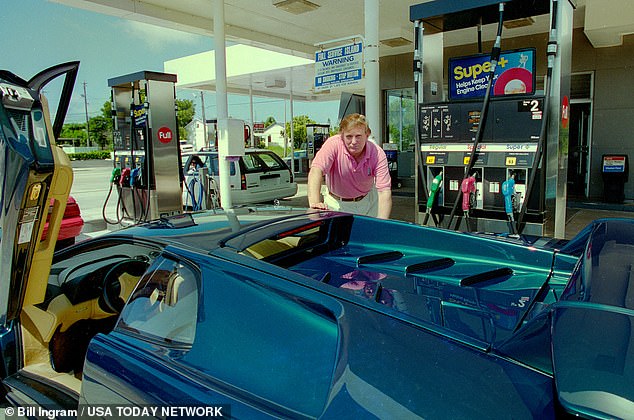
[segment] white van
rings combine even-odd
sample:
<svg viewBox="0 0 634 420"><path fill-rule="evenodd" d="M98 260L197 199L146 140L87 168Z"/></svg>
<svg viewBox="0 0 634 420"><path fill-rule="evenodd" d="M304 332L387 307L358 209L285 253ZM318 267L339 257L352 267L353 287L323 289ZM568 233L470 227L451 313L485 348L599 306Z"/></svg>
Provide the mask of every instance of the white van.
<svg viewBox="0 0 634 420"><path fill-rule="evenodd" d="M290 169L278 155L269 150L257 149L247 149L244 156L235 161L230 162L230 180L233 205L239 205L275 201L273 200L294 196L297 192L297 185ZM196 167L205 166L209 174L219 187L218 155L217 151L201 151L183 155L183 170L185 177L185 185L183 189L183 205L185 209L198 209L199 198L202 189L199 183Z"/></svg>

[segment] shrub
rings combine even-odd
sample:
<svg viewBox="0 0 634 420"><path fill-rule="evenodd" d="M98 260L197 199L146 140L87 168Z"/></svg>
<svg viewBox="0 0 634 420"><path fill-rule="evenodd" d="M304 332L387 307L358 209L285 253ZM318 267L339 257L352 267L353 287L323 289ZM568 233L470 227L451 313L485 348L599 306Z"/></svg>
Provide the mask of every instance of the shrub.
<svg viewBox="0 0 634 420"><path fill-rule="evenodd" d="M68 156L70 160L86 160L101 159L99 160L108 159L111 157L111 152L107 150L100 150L98 151L87 152L75 153L69 153Z"/></svg>

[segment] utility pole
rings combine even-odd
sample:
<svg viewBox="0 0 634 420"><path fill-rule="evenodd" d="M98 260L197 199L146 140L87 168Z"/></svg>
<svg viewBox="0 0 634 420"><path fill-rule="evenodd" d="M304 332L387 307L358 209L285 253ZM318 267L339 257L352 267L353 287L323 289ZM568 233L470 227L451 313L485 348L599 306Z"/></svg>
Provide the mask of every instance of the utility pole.
<svg viewBox="0 0 634 420"><path fill-rule="evenodd" d="M89 121L87 105L86 84L85 80L83 83L83 94L85 106L86 129L87 137L87 146L90 147L89 126Z"/></svg>
<svg viewBox="0 0 634 420"><path fill-rule="evenodd" d="M204 91L200 90L201 102L202 113L203 125L203 134L204 144L207 149L209 148L208 135L207 130L207 126L205 114L205 112Z"/></svg>

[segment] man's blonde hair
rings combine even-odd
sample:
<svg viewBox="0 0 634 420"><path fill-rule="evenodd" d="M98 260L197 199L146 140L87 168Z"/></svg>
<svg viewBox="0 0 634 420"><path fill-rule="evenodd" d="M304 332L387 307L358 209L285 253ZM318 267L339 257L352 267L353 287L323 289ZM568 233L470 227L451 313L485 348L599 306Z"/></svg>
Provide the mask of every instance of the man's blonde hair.
<svg viewBox="0 0 634 420"><path fill-rule="evenodd" d="M341 121L339 127L339 131L342 135L346 131L347 131L356 127L364 127L367 135L369 136L371 133L371 131L364 115L355 113L345 116Z"/></svg>

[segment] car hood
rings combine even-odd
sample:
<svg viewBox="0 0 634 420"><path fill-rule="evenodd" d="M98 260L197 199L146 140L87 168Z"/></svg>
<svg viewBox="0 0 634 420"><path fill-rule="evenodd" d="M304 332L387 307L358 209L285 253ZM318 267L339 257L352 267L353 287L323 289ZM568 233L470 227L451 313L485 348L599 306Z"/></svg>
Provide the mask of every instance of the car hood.
<svg viewBox="0 0 634 420"><path fill-rule="evenodd" d="M6 70L0 70L0 169L2 173L2 190L0 194L0 223L2 227L0 245L0 325L4 325L9 321L17 317L23 304L37 303L43 299L55 244L72 182L72 171L69 160L61 149L55 146L55 141L62 127L78 68L79 62L72 62L48 68L26 81ZM65 78L54 124L50 120L47 101L41 94L42 89L51 81L63 74ZM50 221L50 233L45 241L40 241L51 199L54 203Z"/></svg>

